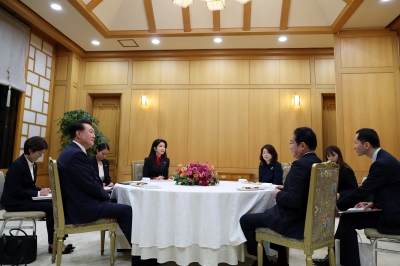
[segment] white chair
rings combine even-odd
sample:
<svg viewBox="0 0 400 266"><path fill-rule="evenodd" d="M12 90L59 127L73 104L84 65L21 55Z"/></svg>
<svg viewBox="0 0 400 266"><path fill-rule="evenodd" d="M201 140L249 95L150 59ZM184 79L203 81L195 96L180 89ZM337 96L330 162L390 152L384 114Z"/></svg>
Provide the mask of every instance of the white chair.
<svg viewBox="0 0 400 266"><path fill-rule="evenodd" d="M372 244L373 248L373 261L372 259L373 266L377 266L377 253L378 251L387 253L398 254L400 255L400 251L398 250L391 250L382 248L378 248L378 241L386 242L399 243L400 243L400 235L394 235L382 234L378 232L375 228L367 228L365 229L364 230L364 234L365 234L367 238L369 238Z"/></svg>
<svg viewBox="0 0 400 266"><path fill-rule="evenodd" d="M18 228L23 229L32 229L35 234L36 230L36 219L43 219L46 215L46 213L41 211L28 211L24 212L5 212L3 213L3 217L5 220L0 230L0 235L2 235L5 228L6 229ZM2 171L0 171L0 197L1 199L3 193L5 180L4 175ZM19 225L17 227L15 226L7 226L6 224L11 221L19 221ZM27 221L32 222L32 225L22 225L23 221ZM0 205L0 210L4 209L2 205ZM18 235L18 230L17 233Z"/></svg>

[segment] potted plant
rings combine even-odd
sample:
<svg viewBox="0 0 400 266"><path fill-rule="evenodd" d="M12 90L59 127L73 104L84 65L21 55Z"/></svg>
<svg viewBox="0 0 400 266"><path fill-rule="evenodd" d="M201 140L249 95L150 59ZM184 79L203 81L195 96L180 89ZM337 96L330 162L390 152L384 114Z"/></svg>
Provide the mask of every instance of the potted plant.
<svg viewBox="0 0 400 266"><path fill-rule="evenodd" d="M87 150L88 157L94 156L97 145L101 143L108 143L109 139L103 136L102 132L99 131L97 127L99 122L96 118L92 117L88 112L81 110L75 110L71 111L68 111L64 113L62 118L55 120L58 121L57 125L61 128L56 132L61 134L60 140L61 144L61 151L72 141L69 134L69 127L71 123L77 120L82 119L86 119L92 121L92 126L94 130L95 136L94 145Z"/></svg>

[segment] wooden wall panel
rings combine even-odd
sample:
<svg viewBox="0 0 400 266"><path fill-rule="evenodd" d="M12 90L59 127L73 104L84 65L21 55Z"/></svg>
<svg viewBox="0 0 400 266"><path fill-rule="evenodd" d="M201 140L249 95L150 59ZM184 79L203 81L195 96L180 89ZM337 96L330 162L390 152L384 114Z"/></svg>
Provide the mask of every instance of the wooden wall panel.
<svg viewBox="0 0 400 266"><path fill-rule="evenodd" d="M70 93L70 103L68 109L71 110L75 110L77 105L77 101L78 89L77 87L71 86Z"/></svg>
<svg viewBox="0 0 400 266"><path fill-rule="evenodd" d="M280 116L280 136L281 140L280 145L281 148L280 153L280 162L289 162L295 160L292 155L290 150L289 143L295 129L299 127L311 127L311 103L310 98L311 94L309 89L280 89L280 99L279 97L280 104L279 108ZM292 99L295 94L300 95L301 105L297 107L293 106Z"/></svg>
<svg viewBox="0 0 400 266"><path fill-rule="evenodd" d="M133 61L132 76L132 84L160 84L161 82L161 62L159 61Z"/></svg>
<svg viewBox="0 0 400 266"><path fill-rule="evenodd" d="M211 163L215 166L218 165L218 132L218 98L219 100L218 90L190 90L189 95L189 110L188 133L188 161L198 161L203 162L207 161Z"/></svg>
<svg viewBox="0 0 400 266"><path fill-rule="evenodd" d="M72 74L71 81L74 83L78 83L79 75L79 68L80 60L74 56L73 55L72 66Z"/></svg>
<svg viewBox="0 0 400 266"><path fill-rule="evenodd" d="M351 67L382 67L393 66L392 41L391 36L375 36L367 37L363 37L341 38L341 59L342 65L340 66L344 68Z"/></svg>
<svg viewBox="0 0 400 266"><path fill-rule="evenodd" d="M250 60L250 84L279 84L279 64L280 60Z"/></svg>
<svg viewBox="0 0 400 266"><path fill-rule="evenodd" d="M97 61L95 62L86 62L85 81L85 85L128 85L128 61L121 61L107 62Z"/></svg>
<svg viewBox="0 0 400 266"><path fill-rule="evenodd" d="M219 92L219 117L218 130L219 134L218 139L218 167L228 167L245 168L249 167L248 163L249 125L249 89L221 89Z"/></svg>
<svg viewBox="0 0 400 266"><path fill-rule="evenodd" d="M61 56L57 58L57 64L56 71L55 80L60 81L65 81L67 80L68 70L68 61L69 57L67 56Z"/></svg>
<svg viewBox="0 0 400 266"><path fill-rule="evenodd" d="M335 84L335 70L334 59L315 59L315 84Z"/></svg>
<svg viewBox="0 0 400 266"><path fill-rule="evenodd" d="M198 60L196 61L190 61L190 84L219 84L220 68L219 70L220 65L220 61L218 60Z"/></svg>
<svg viewBox="0 0 400 266"><path fill-rule="evenodd" d="M249 70L250 72L249 64L249 60L220 60L220 84L249 84Z"/></svg>
<svg viewBox="0 0 400 266"><path fill-rule="evenodd" d="M161 84L189 84L190 61L162 61L161 64Z"/></svg>
<svg viewBox="0 0 400 266"><path fill-rule="evenodd" d="M188 126L189 118L188 114L189 100L189 90L162 90L160 93L160 100L159 138L165 139L167 141L168 145L167 151L171 166L176 166L177 164L186 163L188 160Z"/></svg>
<svg viewBox="0 0 400 266"><path fill-rule="evenodd" d="M159 131L159 106L160 102L158 90L131 90L130 113L130 120L124 122L129 123L129 132L121 132L121 134L129 134L128 146L129 146L126 165L131 165L132 160L142 160L149 155L152 142L156 139L160 137L158 133ZM146 93L149 100L148 107L141 107L140 102L141 96ZM168 154L169 156L169 151L167 148Z"/></svg>
<svg viewBox="0 0 400 266"><path fill-rule="evenodd" d="M369 73L365 74L342 74L343 88L343 112L346 114L343 121L346 126L344 133L344 148L347 162L352 167L354 171L364 171L371 163L371 159L363 155L360 159L353 150L353 141L355 133L358 129L366 127L375 129L381 140L381 146L391 154L397 154L397 146L392 144L397 140L397 132L396 113L393 111L396 109L394 81L394 73Z"/></svg>
<svg viewBox="0 0 400 266"><path fill-rule="evenodd" d="M305 59L303 60L280 60L279 68L280 84L310 84L310 61L309 59Z"/></svg>
<svg viewBox="0 0 400 266"><path fill-rule="evenodd" d="M260 161L259 158L261 147L267 144L273 145L277 151L279 161L280 149L280 128L279 99L279 89L251 89L250 92L249 125L249 155L248 159L249 167L255 168L258 167Z"/></svg>
<svg viewBox="0 0 400 266"><path fill-rule="evenodd" d="M57 159L60 153L61 146L60 143L60 139L61 135L56 132L59 130L59 126L57 125L58 121L54 121L61 118L62 118L65 111L65 106L66 90L67 90L66 86L54 86L53 96L52 113L52 119L54 120L52 124L51 131L51 145L49 145L49 154L53 159Z"/></svg>

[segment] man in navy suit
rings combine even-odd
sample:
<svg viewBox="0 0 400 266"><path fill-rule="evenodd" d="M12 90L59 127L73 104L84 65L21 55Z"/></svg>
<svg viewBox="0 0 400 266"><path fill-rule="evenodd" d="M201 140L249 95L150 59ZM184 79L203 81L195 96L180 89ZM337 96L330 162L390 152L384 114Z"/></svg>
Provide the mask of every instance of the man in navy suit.
<svg viewBox="0 0 400 266"><path fill-rule="evenodd" d="M375 207L383 210L376 212L352 213L342 214L339 223L335 236L336 239L340 239L340 264L346 266L360 266L357 234L355 229L376 228L380 233L387 234L400 234L400 163L397 159L387 152L380 148L380 141L378 135L375 130L368 128L362 128L356 132L354 140L354 148L358 156L366 155L367 157L372 158L372 164L369 170L368 176L362 185L337 202L337 208L341 210L346 210L352 207L361 207L365 209ZM375 201L371 202L360 202L372 194Z"/></svg>
<svg viewBox="0 0 400 266"><path fill-rule="evenodd" d="M132 214L131 206L120 204L110 202L110 196L103 188L102 182L91 165L90 160L86 153L86 149L94 145L95 134L90 120L81 119L74 122L70 125L69 130L70 136L73 141L63 150L58 159L58 167L61 187L64 205L66 224L76 223L76 224L93 222L101 218L116 218L119 226L130 244L131 240Z"/></svg>
<svg viewBox="0 0 400 266"><path fill-rule="evenodd" d="M317 146L317 141L316 136L312 129L307 127L302 127L295 130L290 141L290 147L293 157L297 159L292 165L283 186L278 186L275 190L273 194L276 200L276 205L262 213L246 214L241 217L240 222L243 232L247 240L247 252L252 255L257 255L257 243L255 239L255 229L258 227L268 227L280 234L289 237L303 240L309 187L311 171L313 163L320 163L321 161L314 152ZM285 248L278 245L271 244L271 248L278 250L278 260L275 265L288 265ZM270 264L264 252L264 265ZM257 266L257 260L252 264Z"/></svg>

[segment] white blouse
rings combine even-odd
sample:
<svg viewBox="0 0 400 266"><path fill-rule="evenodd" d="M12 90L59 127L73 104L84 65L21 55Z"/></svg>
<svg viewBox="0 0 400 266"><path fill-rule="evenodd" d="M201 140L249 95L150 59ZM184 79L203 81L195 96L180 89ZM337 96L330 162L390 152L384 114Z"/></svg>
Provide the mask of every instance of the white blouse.
<svg viewBox="0 0 400 266"><path fill-rule="evenodd" d="M99 171L99 176L102 181L104 181L104 172L103 165L98 165Z"/></svg>

